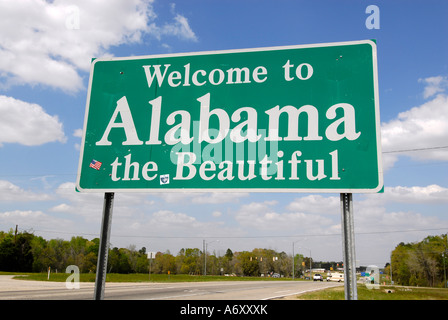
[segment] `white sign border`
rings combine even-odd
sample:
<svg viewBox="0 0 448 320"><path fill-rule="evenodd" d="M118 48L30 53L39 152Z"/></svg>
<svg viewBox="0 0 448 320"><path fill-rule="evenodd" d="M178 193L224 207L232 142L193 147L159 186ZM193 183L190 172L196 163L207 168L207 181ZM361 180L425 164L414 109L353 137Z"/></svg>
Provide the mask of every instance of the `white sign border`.
<svg viewBox="0 0 448 320"><path fill-rule="evenodd" d="M92 61L87 96L82 139L76 184L76 190L80 192L93 193L119 192L152 193L179 193L202 192L254 192L259 193L264 192L269 193L273 192L277 193L281 192L288 193L379 193L384 187L382 155L379 98L378 78L377 49L376 41L370 40L360 40L358 41L351 41L285 46L225 50L167 54L148 55L125 57L99 58ZM176 57L208 55L218 54L241 53L267 51L277 51L294 49L315 48L338 46L359 45L362 44L370 44L372 48L373 75L375 108L376 137L377 147L378 179L378 186L374 188L363 189L353 188L342 189L338 188L331 189L327 188L323 189L297 188L214 188L156 188L152 189L148 188L116 188L111 189L81 188L80 185L81 172L83 163L83 155L85 144L86 131L89 112L91 91L95 63L102 61L112 61L133 60Z"/></svg>

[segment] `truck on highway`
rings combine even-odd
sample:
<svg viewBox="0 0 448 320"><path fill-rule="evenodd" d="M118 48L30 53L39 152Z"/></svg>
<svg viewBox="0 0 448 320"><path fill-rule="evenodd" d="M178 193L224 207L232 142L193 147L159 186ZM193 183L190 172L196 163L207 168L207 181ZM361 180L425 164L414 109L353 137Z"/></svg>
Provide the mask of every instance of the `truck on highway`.
<svg viewBox="0 0 448 320"><path fill-rule="evenodd" d="M327 281L331 281L342 282L344 281L344 274L342 273L331 273L330 275L329 273L326 279Z"/></svg>

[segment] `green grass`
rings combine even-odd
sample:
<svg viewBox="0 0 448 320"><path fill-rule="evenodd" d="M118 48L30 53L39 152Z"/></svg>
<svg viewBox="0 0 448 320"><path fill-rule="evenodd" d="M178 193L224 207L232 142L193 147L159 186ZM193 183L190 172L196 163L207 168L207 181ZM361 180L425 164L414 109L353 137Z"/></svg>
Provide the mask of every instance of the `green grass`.
<svg viewBox="0 0 448 320"><path fill-rule="evenodd" d="M382 286L378 289L369 289L363 285L358 285L357 289L358 293L358 300L448 300L448 289L442 288L400 287L402 286ZM262 280L269 281L288 280L293 281L289 278L271 278L249 277L203 276L152 274L150 280L148 274L121 274L109 273L106 277L106 282L192 282L215 281L256 281ZM336 287L320 290L299 295L295 297L296 299L307 300L345 300L344 291L344 285ZM70 274L60 273L51 273L49 281L47 273L22 273L0 272L0 275L15 275L14 279L29 280L48 281L65 282ZM80 274L80 282L95 282L95 274ZM387 294L388 289L393 292ZM294 281L303 281L297 279Z"/></svg>
<svg viewBox="0 0 448 320"><path fill-rule="evenodd" d="M438 288L405 287L397 286L382 286L378 289L369 289L363 285L358 285L358 300L448 300L448 289ZM149 275L140 273L128 274L108 273L106 276L106 282L191 282L214 281L256 281L262 280L269 281L288 280L293 281L289 278L270 278L248 277L201 276L193 276L182 274L151 274L151 279L149 279ZM304 300L345 300L344 293L344 285L337 287L301 294L294 298ZM24 273L0 272L0 275L15 275L14 279L29 280L48 281L65 282L70 274L62 273L50 273L50 280L47 280L48 273ZM80 273L80 282L95 282L95 273ZM386 293L389 289L392 293ZM303 281L297 279L294 281Z"/></svg>
<svg viewBox="0 0 448 320"><path fill-rule="evenodd" d="M448 289L440 288L403 287L399 286L382 286L378 289L369 289L363 285L358 285L357 289L358 295L358 300L448 300ZM305 300L345 300L344 290L344 286L341 286L299 295L295 298ZM390 293L386 292L388 291L393 291Z"/></svg>
<svg viewBox="0 0 448 320"><path fill-rule="evenodd" d="M250 277L233 277L217 276L183 275L151 274L150 279L148 274L124 274L108 273L106 276L106 282L194 282L217 281L261 281L259 280L269 281L288 280L293 281L289 278L272 278ZM0 274L7 274L16 275L14 279L27 280L48 281L65 282L69 275L64 273L50 273L50 280L47 280L48 274L46 273L12 273L0 272ZM88 274L84 273L80 273L80 282L95 282L95 274L93 273Z"/></svg>

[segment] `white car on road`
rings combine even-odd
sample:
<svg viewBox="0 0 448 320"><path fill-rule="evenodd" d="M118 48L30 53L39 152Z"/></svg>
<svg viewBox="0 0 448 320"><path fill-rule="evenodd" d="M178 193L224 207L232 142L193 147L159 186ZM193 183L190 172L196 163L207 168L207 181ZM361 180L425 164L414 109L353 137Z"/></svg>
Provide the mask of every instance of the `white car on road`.
<svg viewBox="0 0 448 320"><path fill-rule="evenodd" d="M323 276L320 274L314 274L313 279L313 281L323 281Z"/></svg>

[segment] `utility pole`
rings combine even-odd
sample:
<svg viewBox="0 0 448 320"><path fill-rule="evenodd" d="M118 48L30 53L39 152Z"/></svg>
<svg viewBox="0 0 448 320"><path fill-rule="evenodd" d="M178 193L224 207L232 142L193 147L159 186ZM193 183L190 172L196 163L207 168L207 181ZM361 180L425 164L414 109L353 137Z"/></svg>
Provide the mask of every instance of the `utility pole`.
<svg viewBox="0 0 448 320"><path fill-rule="evenodd" d="M390 268L390 273L391 285L393 285L393 281L392 274L393 274L392 269L392 253L391 251L391 255Z"/></svg>
<svg viewBox="0 0 448 320"><path fill-rule="evenodd" d="M294 280L295 265L294 248L294 241L292 244L292 279Z"/></svg>
<svg viewBox="0 0 448 320"><path fill-rule="evenodd" d="M206 274L206 248L205 239L203 239L203 245L204 261L204 277Z"/></svg>
<svg viewBox="0 0 448 320"><path fill-rule="evenodd" d="M219 242L219 240L209 241L211 242L207 243L205 239L203 239L203 243L204 257L204 275L206 275L206 262L207 248L207 244L211 244L209 243L215 242Z"/></svg>

